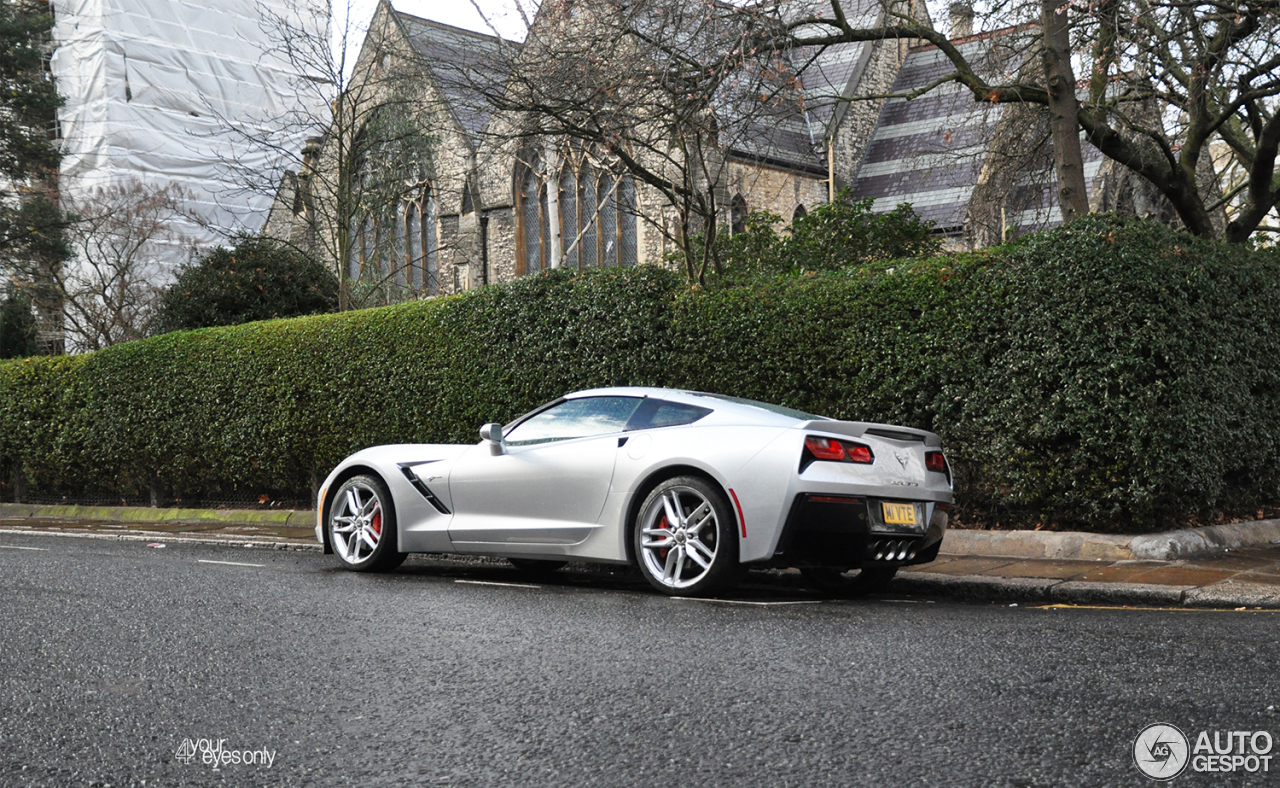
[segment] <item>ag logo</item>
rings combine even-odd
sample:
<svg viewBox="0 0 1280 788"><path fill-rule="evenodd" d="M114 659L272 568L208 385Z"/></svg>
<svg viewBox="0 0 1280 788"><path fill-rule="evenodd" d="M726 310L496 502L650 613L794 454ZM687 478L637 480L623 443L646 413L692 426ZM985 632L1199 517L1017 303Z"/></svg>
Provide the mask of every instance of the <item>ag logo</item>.
<svg viewBox="0 0 1280 788"><path fill-rule="evenodd" d="M1133 756L1135 764L1148 777L1161 781L1173 779L1182 773L1187 766L1189 758L1189 742L1181 730L1173 725L1162 723L1157 723L1148 726L1139 733L1133 744Z"/></svg>

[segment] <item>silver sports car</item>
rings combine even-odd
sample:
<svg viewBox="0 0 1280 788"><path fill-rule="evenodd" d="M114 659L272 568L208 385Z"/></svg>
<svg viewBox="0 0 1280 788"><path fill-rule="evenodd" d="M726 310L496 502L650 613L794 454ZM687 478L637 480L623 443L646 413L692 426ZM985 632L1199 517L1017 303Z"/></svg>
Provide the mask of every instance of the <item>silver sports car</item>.
<svg viewBox="0 0 1280 788"><path fill-rule="evenodd" d="M480 429L481 443L473 445L385 445L362 450L342 461L325 480L319 496L317 537L344 567L358 571L391 569L412 552L500 555L530 573L554 571L570 560L637 565L655 589L674 596L724 592L751 566L798 566L812 585L831 593L858 593L884 586L900 567L934 560L941 544L952 499L951 471L936 434L903 427L833 420L774 405L713 394L656 388L607 388L572 393L548 403L505 426L491 422Z"/></svg>

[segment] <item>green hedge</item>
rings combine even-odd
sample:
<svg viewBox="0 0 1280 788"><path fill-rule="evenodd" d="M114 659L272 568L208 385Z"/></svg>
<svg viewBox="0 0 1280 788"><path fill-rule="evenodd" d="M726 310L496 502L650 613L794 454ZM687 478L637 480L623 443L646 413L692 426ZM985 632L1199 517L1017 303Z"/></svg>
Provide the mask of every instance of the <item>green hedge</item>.
<svg viewBox="0 0 1280 788"><path fill-rule="evenodd" d="M139 490L156 481L178 492L220 487L303 491L350 451L382 442L474 442L480 423L508 419L566 391L599 385L648 384L689 387L769 400L832 416L908 424L942 433L957 471L962 520L979 526L1150 530L1275 503L1280 486L1280 373L1276 320L1280 307L1280 256L1191 238L1145 223L1093 217L1085 222L980 254L949 256L691 290L676 275L654 267L585 273L554 272L453 297L370 310L170 334L73 358L37 359L0 364L0 472L22 471L33 489L44 491Z"/></svg>

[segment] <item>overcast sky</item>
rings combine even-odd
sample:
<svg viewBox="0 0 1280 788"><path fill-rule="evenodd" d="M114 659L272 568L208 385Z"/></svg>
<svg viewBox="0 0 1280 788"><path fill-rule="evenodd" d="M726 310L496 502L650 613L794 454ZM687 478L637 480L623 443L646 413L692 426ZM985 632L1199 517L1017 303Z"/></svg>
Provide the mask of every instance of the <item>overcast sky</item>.
<svg viewBox="0 0 1280 788"><path fill-rule="evenodd" d="M535 0L392 0L396 9L413 15L480 32L492 33L495 28L502 36L510 38L523 38L524 26L515 4L520 1L530 19L537 4ZM939 14L945 5L944 0L931 0L928 5L936 24L945 23L944 17ZM368 14L372 13L374 3L370 2ZM354 0L354 2L368 2L368 0ZM477 9L477 5L483 12L483 16Z"/></svg>
<svg viewBox="0 0 1280 788"><path fill-rule="evenodd" d="M539 0L392 0L393 7L400 11L424 18L467 29L490 34L495 32L508 39L523 40L525 25L519 9L523 7L526 18L532 18ZM350 9L353 20L352 31L357 39L361 38L378 0L347 0L347 5L338 0L333 4L335 31L343 28L343 10ZM935 25L945 30L947 0L927 0Z"/></svg>
<svg viewBox="0 0 1280 788"><path fill-rule="evenodd" d="M393 6L398 10L420 17L484 33L493 33L490 23L504 37L523 38L524 25L515 5L515 0L457 0L393 0ZM536 4L525 0L523 4L527 14L531 17ZM484 12L483 18L476 8L477 4Z"/></svg>

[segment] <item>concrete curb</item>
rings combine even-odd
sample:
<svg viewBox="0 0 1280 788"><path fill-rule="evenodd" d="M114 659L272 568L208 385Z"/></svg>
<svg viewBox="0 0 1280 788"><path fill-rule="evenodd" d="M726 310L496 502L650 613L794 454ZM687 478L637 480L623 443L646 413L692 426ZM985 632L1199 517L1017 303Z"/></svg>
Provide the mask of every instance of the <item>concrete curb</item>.
<svg viewBox="0 0 1280 788"><path fill-rule="evenodd" d="M953 555L1033 559L1124 560L1152 560L1169 561L1212 554L1227 549L1266 547L1280 543L1280 518L1242 523L1221 525L1134 536L1098 534L1075 532L948 530L943 541L942 554Z"/></svg>
<svg viewBox="0 0 1280 788"><path fill-rule="evenodd" d="M20 529L0 529L0 534L14 534L53 537L65 537L114 541L142 541L150 543L211 545L282 550L309 551L321 551L322 547L317 543L295 542L287 542L257 537L243 537L231 535L223 535L207 537L177 536L165 533L147 532L119 532L113 533L62 531L44 531Z"/></svg>
<svg viewBox="0 0 1280 788"><path fill-rule="evenodd" d="M900 572L890 589L894 592L945 596L964 600L1006 603L1217 608L1247 608L1280 609L1280 587L1226 581L1205 587L1127 583L1106 583L1035 578L1002 577L975 575L945 575L922 572Z"/></svg>
<svg viewBox="0 0 1280 788"><path fill-rule="evenodd" d="M1243 523L1219 525L1133 537L1129 545L1134 557L1140 559L1173 560L1216 552L1229 548L1261 547L1280 543L1280 519L1271 519Z"/></svg>
<svg viewBox="0 0 1280 788"><path fill-rule="evenodd" d="M184 522L218 522L232 524L266 524L299 527L314 527L317 513L313 510L240 510L97 506L55 505L41 505L0 503L0 519L47 519L147 523Z"/></svg>
<svg viewBox="0 0 1280 788"><path fill-rule="evenodd" d="M1113 561L1130 560L1175 560L1211 554L1225 550L1280 544L1280 518L1134 536L1099 534L1076 532L948 530L941 551L946 555L1034 559L1067 559ZM0 519L40 519L151 523L177 522L276 525L295 527L315 527L315 510L229 510L132 507L41 505L0 503Z"/></svg>

